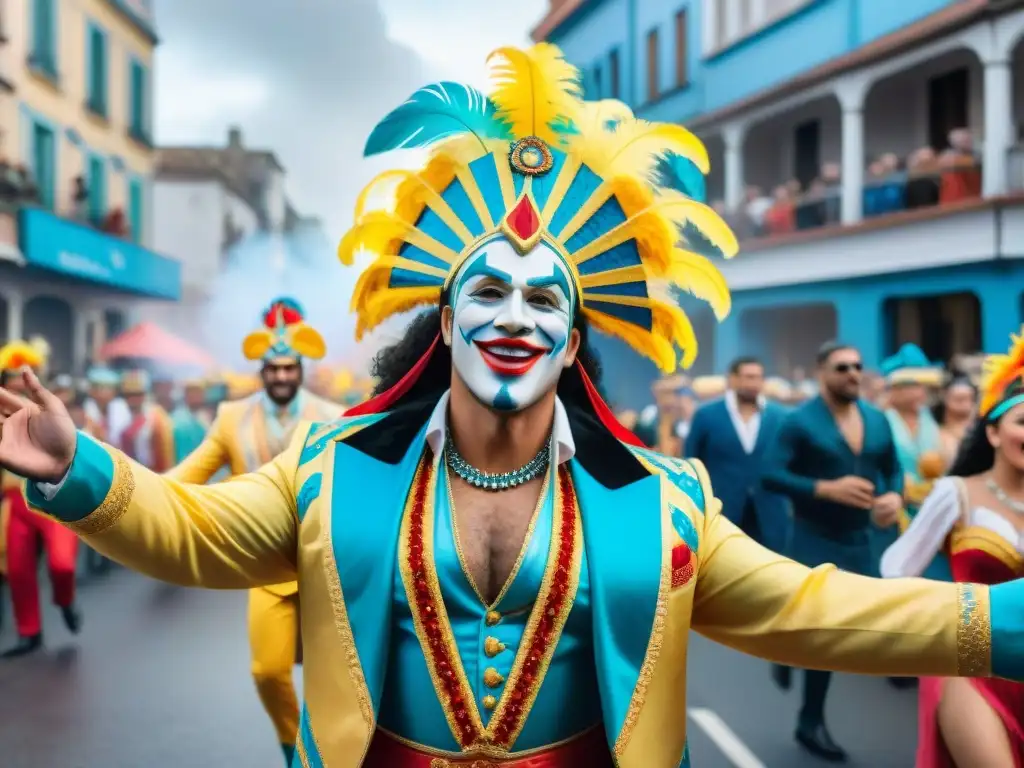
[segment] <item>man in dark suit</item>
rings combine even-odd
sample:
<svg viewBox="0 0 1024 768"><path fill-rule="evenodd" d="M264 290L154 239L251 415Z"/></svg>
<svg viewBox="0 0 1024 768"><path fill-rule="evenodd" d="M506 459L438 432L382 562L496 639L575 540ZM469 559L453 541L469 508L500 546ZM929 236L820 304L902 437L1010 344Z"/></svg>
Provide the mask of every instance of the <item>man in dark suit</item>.
<svg viewBox="0 0 1024 768"><path fill-rule="evenodd" d="M755 540L774 551L785 552L790 528L789 507L785 497L765 491L760 484L766 450L771 444L786 412L781 406L766 401L762 393L765 379L763 366L757 358L743 357L733 362L729 370L727 391L723 397L699 407L693 419L685 446L686 456L701 460L707 468L723 505L723 513Z"/></svg>

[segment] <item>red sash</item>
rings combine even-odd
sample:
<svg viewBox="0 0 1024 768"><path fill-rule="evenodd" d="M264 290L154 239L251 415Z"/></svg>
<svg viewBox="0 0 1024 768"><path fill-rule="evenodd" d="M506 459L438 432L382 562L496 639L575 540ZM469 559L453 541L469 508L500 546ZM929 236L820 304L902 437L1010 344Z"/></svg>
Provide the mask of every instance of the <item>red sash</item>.
<svg viewBox="0 0 1024 768"><path fill-rule="evenodd" d="M428 752L397 739L381 730L377 730L363 765L367 768L584 768L612 768L613 764L603 728L596 727L569 740L552 747L533 750L521 757L496 758L440 756L435 752Z"/></svg>

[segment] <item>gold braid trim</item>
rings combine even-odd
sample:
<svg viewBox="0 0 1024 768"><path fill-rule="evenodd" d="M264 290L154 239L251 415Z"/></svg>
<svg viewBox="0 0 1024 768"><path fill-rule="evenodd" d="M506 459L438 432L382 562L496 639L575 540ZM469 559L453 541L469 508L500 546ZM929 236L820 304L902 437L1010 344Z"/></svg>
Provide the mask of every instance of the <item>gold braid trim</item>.
<svg viewBox="0 0 1024 768"><path fill-rule="evenodd" d="M958 627L957 632L957 675L963 677L986 677L991 675L991 633L989 592L986 586L960 582L957 586Z"/></svg>
<svg viewBox="0 0 1024 768"><path fill-rule="evenodd" d="M131 466L127 458L120 452L107 449L114 465L113 480L101 504L91 513L81 520L64 523L70 530L81 536L92 536L103 532L119 522L128 509L135 490L135 481Z"/></svg>

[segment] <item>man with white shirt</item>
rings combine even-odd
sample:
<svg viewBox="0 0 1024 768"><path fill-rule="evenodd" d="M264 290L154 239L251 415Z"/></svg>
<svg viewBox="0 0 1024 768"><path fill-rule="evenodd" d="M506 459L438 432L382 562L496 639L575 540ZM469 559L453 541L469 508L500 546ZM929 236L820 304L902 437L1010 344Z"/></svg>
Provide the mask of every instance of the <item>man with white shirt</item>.
<svg viewBox="0 0 1024 768"><path fill-rule="evenodd" d="M694 415L685 447L687 457L698 459L704 463L722 500L724 514L753 538L774 551L783 551L789 531L788 505L784 497L764 491L759 482L766 447L770 445L784 414L780 406L766 401L762 392L764 385L764 370L761 362L751 356L734 360L729 369L728 388L723 397L701 406Z"/></svg>

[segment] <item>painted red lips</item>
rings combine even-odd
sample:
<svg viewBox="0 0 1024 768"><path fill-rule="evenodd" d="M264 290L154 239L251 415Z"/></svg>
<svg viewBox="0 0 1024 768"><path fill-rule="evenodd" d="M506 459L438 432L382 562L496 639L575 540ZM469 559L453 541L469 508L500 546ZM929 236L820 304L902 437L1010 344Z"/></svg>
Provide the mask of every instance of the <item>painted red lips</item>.
<svg viewBox="0 0 1024 768"><path fill-rule="evenodd" d="M497 375L517 377L525 375L548 350L518 338L504 338L491 340L473 342L480 348L483 359L490 369Z"/></svg>

